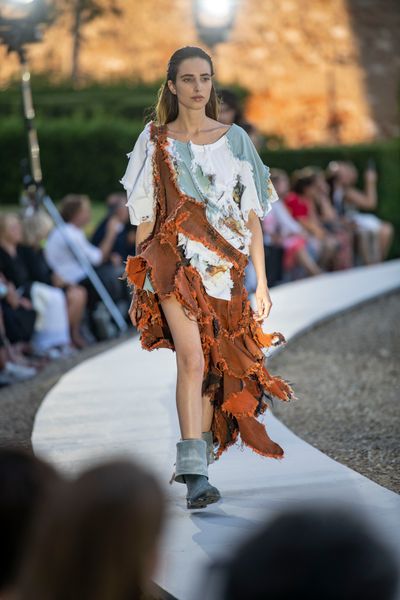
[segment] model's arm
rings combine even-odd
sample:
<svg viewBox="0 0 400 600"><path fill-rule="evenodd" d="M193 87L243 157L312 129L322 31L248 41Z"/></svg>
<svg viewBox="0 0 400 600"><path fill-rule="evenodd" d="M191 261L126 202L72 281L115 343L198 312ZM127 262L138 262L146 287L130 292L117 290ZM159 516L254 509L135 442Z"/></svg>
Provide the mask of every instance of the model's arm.
<svg viewBox="0 0 400 600"><path fill-rule="evenodd" d="M258 316L255 320L262 320L268 316L272 306L268 288L264 249L262 225L259 218L255 212L251 210L248 217L247 226L251 231L252 235L250 247L250 255L256 272L257 280L257 287L255 293L258 311Z"/></svg>

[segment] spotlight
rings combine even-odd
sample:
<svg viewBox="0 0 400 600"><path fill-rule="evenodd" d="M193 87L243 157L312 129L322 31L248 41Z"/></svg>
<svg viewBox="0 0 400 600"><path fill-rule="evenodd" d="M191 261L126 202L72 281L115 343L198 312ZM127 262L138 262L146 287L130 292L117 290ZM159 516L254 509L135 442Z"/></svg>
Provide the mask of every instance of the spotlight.
<svg viewBox="0 0 400 600"><path fill-rule="evenodd" d="M0 40L7 45L9 52L13 50L20 53L21 49L24 44L39 42L42 38L42 28L45 23L51 22L53 15L50 11L48 6L46 0L4 0L1 2L0 23Z"/></svg>
<svg viewBox="0 0 400 600"><path fill-rule="evenodd" d="M195 23L200 39L211 47L227 39L234 22L239 0L194 0L192 4Z"/></svg>

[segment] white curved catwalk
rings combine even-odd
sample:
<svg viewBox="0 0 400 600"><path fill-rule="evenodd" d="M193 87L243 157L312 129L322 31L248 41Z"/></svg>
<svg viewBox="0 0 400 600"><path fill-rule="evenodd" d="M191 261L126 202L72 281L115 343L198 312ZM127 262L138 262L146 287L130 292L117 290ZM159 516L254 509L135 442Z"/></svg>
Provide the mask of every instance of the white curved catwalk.
<svg viewBox="0 0 400 600"><path fill-rule="evenodd" d="M32 438L35 453L46 458L68 473L73 473L94 461L116 454L129 454L142 461L159 475L171 500L167 525L162 541L161 560L155 578L156 583L179 600L193 599L193 593L211 559L223 555L226 549L286 504L303 502L311 499L343 501L372 519L400 558L400 496L330 458L295 435L268 410L262 418L272 439L280 443L286 452L283 460L264 458L247 447L232 446L210 469L211 480L222 492L223 500L202 510L188 511L185 507L186 486L175 482L171 487L168 483L175 459L175 446L179 433L175 404L175 386L176 376L175 355L172 351L163 349L147 352L141 349L139 339L135 338L84 362L65 374L46 396L36 417ZM273 305L269 319L263 323L266 331L280 330L288 340L328 316L400 286L400 259L377 265L327 274L270 289Z"/></svg>

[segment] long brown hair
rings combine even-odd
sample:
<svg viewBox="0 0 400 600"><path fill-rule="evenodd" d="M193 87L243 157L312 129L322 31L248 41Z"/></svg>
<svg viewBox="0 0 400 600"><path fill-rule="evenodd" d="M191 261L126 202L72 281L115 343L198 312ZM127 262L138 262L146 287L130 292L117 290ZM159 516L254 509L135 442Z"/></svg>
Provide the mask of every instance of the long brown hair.
<svg viewBox="0 0 400 600"><path fill-rule="evenodd" d="M156 104L152 110L151 117L158 125L164 125L176 119L178 115L179 109L177 96L171 92L168 86L168 80L172 80L175 85L179 65L184 59L198 57L207 60L210 66L211 71L211 75L215 75L211 57L202 49L195 46L185 46L175 51L170 58L168 64L166 78L159 89ZM206 105L205 110L207 116L214 119L218 119L220 101L212 82L212 86L209 100Z"/></svg>
<svg viewBox="0 0 400 600"><path fill-rule="evenodd" d="M131 459L117 459L113 458L84 472L59 491L42 512L36 528L32 546L19 583L20 600L79 600L137 600L147 597L149 582L158 552L158 541L163 527L166 510L166 497L160 483L152 473Z"/></svg>

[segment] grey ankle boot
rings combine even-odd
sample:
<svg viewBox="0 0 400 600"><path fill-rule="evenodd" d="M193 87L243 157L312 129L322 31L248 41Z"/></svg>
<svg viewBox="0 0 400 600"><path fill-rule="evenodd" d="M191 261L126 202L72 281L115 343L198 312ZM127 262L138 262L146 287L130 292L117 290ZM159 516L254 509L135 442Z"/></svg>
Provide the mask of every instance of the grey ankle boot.
<svg viewBox="0 0 400 600"><path fill-rule="evenodd" d="M208 480L207 457L207 444L204 439L185 439L177 442L177 449L176 468L174 480L181 483L186 483L188 490L186 498L187 502L187 508L191 509L196 508L202 508L219 500L221 496L218 489L210 484Z"/></svg>
<svg viewBox="0 0 400 600"><path fill-rule="evenodd" d="M214 462L215 460L214 456L213 443L213 437L211 429L210 431L202 432L202 439L206 440L207 446L207 463L208 465Z"/></svg>
<svg viewBox="0 0 400 600"><path fill-rule="evenodd" d="M206 441L207 447L206 453L207 461L207 466L215 461L213 446L213 438L212 431L210 430L202 433L202 440ZM175 479L176 472L174 468L169 482L171 486ZM174 463L174 467L177 465Z"/></svg>

